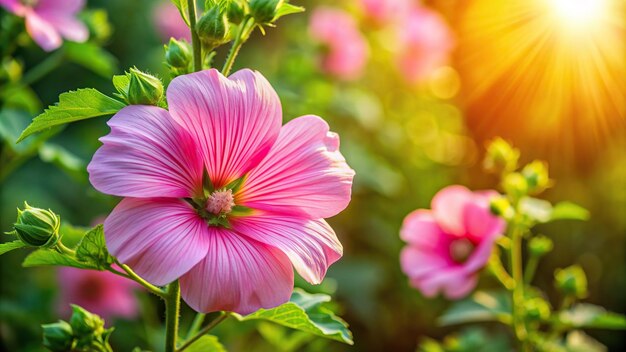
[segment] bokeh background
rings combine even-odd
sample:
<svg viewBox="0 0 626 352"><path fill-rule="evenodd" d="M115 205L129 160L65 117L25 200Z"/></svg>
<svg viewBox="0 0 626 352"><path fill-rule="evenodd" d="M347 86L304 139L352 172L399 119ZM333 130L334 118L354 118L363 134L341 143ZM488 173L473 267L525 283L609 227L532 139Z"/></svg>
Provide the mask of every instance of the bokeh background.
<svg viewBox="0 0 626 352"><path fill-rule="evenodd" d="M225 323L215 331L232 351L306 350L311 351L413 351L424 336L440 338L452 330L436 326L436 318L450 303L442 299L427 300L409 286L399 267L398 254L403 244L397 235L404 216L414 209L429 206L430 199L442 187L456 182L476 189L497 187L497 180L481 172L480 162L486 140L501 135L521 149L523 161L548 160L555 186L545 194L551 200L572 200L591 210L590 222L559 222L538 229L555 240L555 251L542 261L536 281L553 299L552 278L554 269L579 262L589 277L590 301L621 313L626 313L626 4L623 0L436 0L410 3L418 11L376 7L382 1L291 1L308 8L304 14L287 16L263 36L257 30L234 66L258 69L269 79L282 99L285 121L304 114L320 114L341 137L341 150L356 173L352 203L346 211L330 220L345 248L344 258L332 266L323 285L314 288L298 281L307 290L334 294L339 314L349 322L355 338L355 347L310 338L268 325L261 325ZM97 193L88 182L85 166L99 145L98 138L108 133L105 117L70 125L9 172L3 169L0 192L0 230L8 231L22 202L53 210L74 226L89 226L108 213L119 200ZM20 263L27 251L15 251L0 257L0 351L40 351L40 324L58 320L60 276L54 268L21 269ZM164 29L154 15L159 1L88 0L89 9L106 9L112 29L104 47L114 55L117 74L134 65L168 80L163 61ZM24 126L64 91L92 86L107 94L114 90L109 78L68 62L32 86L32 92L42 103L32 104L22 120ZM159 351L161 307L157 299L140 292L137 296L142 318L112 318L117 328L111 340L117 351L129 351L136 345ZM319 10L340 12L348 24L334 28L332 41L310 30L311 19ZM615 351L622 351L626 337L618 332L591 331L592 335ZM18 51L27 66L46 58L43 52L32 45ZM329 62L335 50L344 50L343 64ZM498 285L487 275L481 281L482 288ZM192 311L183 310L183 327L191 321ZM19 148L5 141L3 154ZM491 333L507 334L497 326L488 326ZM215 60L221 63L227 48L221 48ZM176 20L175 12L164 19Z"/></svg>

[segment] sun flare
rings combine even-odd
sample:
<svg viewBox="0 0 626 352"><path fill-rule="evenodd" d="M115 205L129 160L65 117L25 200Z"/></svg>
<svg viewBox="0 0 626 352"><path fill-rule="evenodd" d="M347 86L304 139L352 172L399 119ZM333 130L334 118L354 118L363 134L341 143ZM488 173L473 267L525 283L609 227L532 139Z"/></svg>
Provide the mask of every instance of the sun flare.
<svg viewBox="0 0 626 352"><path fill-rule="evenodd" d="M590 26L597 25L606 14L608 2L607 0L547 0L553 15L560 24L569 29L584 29Z"/></svg>

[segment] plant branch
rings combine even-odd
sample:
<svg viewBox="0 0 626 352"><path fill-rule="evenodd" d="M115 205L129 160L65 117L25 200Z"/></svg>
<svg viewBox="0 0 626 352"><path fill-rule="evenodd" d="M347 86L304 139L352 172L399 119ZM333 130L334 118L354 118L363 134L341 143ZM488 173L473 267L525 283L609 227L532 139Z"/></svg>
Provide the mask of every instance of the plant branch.
<svg viewBox="0 0 626 352"><path fill-rule="evenodd" d="M177 341L180 305L180 285L178 280L177 280L169 284L165 298L166 312L166 331L165 352L176 352L176 345Z"/></svg>
<svg viewBox="0 0 626 352"><path fill-rule="evenodd" d="M188 0L188 7L189 21L192 41L193 61L193 71L196 72L202 70L202 63L203 59L202 52L202 46L198 34L196 30L196 22L197 18L196 13L196 0Z"/></svg>
<svg viewBox="0 0 626 352"><path fill-rule="evenodd" d="M219 324L227 318L230 314L226 312L220 312L220 315L213 320L201 330L194 336L188 339L176 352L181 352L193 344L193 343L206 334L213 328Z"/></svg>
<svg viewBox="0 0 626 352"><path fill-rule="evenodd" d="M129 278L137 282L150 291L150 292L155 294L162 298L166 299L165 298L166 293L160 288L151 284L142 278L134 272L131 268L126 265L121 263L116 259L115 262L117 265L125 271Z"/></svg>
<svg viewBox="0 0 626 352"><path fill-rule="evenodd" d="M222 74L227 77L231 70L235 60L243 44L247 41L255 26L254 18L247 16L241 23L237 33L236 37L231 47L226 60L222 69Z"/></svg>

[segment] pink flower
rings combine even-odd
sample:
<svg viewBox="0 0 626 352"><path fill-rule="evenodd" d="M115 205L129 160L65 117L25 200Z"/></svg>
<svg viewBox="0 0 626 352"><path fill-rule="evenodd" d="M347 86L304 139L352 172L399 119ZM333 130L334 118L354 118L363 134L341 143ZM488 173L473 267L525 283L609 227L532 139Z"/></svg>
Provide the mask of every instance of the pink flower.
<svg viewBox="0 0 626 352"><path fill-rule="evenodd" d="M106 319L113 316L128 318L132 318L136 316L138 312L137 301L133 294L134 290L139 287L135 282L106 271L84 270L68 267L60 267L58 273L58 278L60 286L60 296L58 300L58 308L62 316L69 316L71 311L70 304L76 304Z"/></svg>
<svg viewBox="0 0 626 352"><path fill-rule="evenodd" d="M458 299L464 297L476 286L478 271L486 265L490 256L494 242L505 230L505 223L502 219L492 215L489 209L489 198L498 194L494 191L472 192L461 186L449 186L438 192L432 200L432 210L419 209L406 216L400 234L401 238L408 243L401 253L400 260L403 271L409 276L411 285L418 289L427 297L432 297L441 292L449 299Z"/></svg>
<svg viewBox="0 0 626 352"><path fill-rule="evenodd" d="M367 18L373 21L377 24L385 24L397 19L404 17L408 12L412 4L412 0L361 0L360 4L366 18Z"/></svg>
<svg viewBox="0 0 626 352"><path fill-rule="evenodd" d="M367 62L369 54L369 49L365 39L359 30L355 21L349 14L341 10L324 7L319 7L312 14L309 27L309 32L311 37L323 45L327 51L321 63L322 69L327 73L343 80L352 80L358 78L361 74Z"/></svg>
<svg viewBox="0 0 626 352"><path fill-rule="evenodd" d="M83 42L87 40L89 33L87 27L76 18L76 14L84 7L84 0L34 0L30 1L10 0L0 0L0 5L15 15L25 18L27 32L40 47L46 51L51 51L61 46L62 42L62 37L75 42Z"/></svg>
<svg viewBox="0 0 626 352"><path fill-rule="evenodd" d="M242 70L227 78L214 69L176 77L167 89L169 111L153 106L127 106L110 119L111 133L101 139L103 146L97 151L88 167L91 183L101 192L125 197L104 222L107 245L111 253L154 285L163 285L180 278L183 299L195 310L204 312L224 310L246 314L261 308L273 307L288 301L293 288L293 265L302 277L313 284L321 282L329 266L342 256L342 247L331 227L323 219L337 214L349 204L353 173L338 150L340 140L318 116L300 116L281 127L282 111L278 96L266 79L258 72Z"/></svg>
<svg viewBox="0 0 626 352"><path fill-rule="evenodd" d="M182 18L178 9L169 1L164 1L155 7L153 14L153 20L162 39L166 42L172 37L176 39L184 39L191 43L191 34L189 28Z"/></svg>
<svg viewBox="0 0 626 352"><path fill-rule="evenodd" d="M428 78L434 70L448 63L453 48L455 44L454 36L443 18L436 12L423 7L416 7L409 14L403 22L397 27L399 43L398 64L402 73L406 80L412 83L420 82Z"/></svg>

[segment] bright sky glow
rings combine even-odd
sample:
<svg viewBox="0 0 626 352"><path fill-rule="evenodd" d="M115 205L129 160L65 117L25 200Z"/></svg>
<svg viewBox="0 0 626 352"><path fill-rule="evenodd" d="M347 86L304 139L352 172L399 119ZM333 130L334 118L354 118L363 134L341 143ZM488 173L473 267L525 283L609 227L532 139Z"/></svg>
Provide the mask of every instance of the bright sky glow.
<svg viewBox="0 0 626 352"><path fill-rule="evenodd" d="M557 20L563 25L572 29L580 29L588 27L596 23L601 20L607 8L607 0L547 0Z"/></svg>

